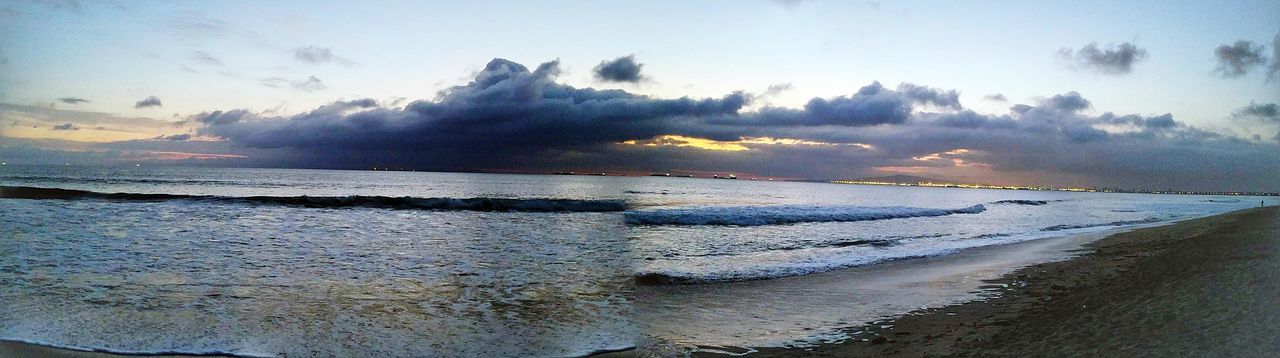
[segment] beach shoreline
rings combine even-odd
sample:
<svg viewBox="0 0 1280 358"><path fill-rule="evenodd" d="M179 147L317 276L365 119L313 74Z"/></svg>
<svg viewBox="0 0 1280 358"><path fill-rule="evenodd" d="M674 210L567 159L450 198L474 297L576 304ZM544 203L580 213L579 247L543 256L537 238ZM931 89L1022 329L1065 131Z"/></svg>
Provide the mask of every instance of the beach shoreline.
<svg viewBox="0 0 1280 358"><path fill-rule="evenodd" d="M1065 354L1102 355L1120 352L1149 352L1167 349L1170 354L1188 352L1246 355L1280 351L1280 328L1268 327L1266 323L1280 320L1280 309L1256 311L1280 296L1280 259L1272 255L1280 251L1280 208L1270 207L1243 210L1154 226L1127 228L1099 239L1090 239L1075 257L1022 267L987 282L986 289L994 294L990 298L917 311L848 329L849 340L803 348L753 348L749 356L896 356ZM0 340L0 357L120 357L137 355L68 349L12 340ZM1161 328L1176 327L1165 335L1186 334L1196 326L1205 332L1192 341L1205 350L1190 350L1182 345L1168 345L1170 337L1151 337L1143 326L1159 323ZM603 353L593 356L632 356L652 354L637 349ZM1236 292L1238 297L1204 303L1220 292ZM1212 322L1190 322L1178 320L1198 315ZM1143 292L1167 292L1153 298L1141 296ZM711 352L697 352L693 355L719 356ZM194 356L188 354L147 356ZM819 275L841 275L839 271ZM1140 323L1116 322L1125 319Z"/></svg>
<svg viewBox="0 0 1280 358"><path fill-rule="evenodd" d="M849 329L850 340L804 348L757 348L749 356L763 357L800 356L941 356L945 355L1012 356L1113 355L1119 353L1153 353L1159 355L1233 355L1256 356L1280 352L1280 329L1269 323L1280 320L1280 308L1276 308L1274 300L1280 293L1280 216L1280 207L1248 209L1118 233L1085 245L1083 253L1071 259L1027 266L988 282L987 289L997 293L991 298L923 310ZM718 356L708 352L696 352L701 356Z"/></svg>

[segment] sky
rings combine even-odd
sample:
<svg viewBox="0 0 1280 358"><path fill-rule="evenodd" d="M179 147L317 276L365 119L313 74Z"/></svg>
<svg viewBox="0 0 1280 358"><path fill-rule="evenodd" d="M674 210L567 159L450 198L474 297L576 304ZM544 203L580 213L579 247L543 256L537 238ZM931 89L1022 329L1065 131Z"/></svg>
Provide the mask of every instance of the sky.
<svg viewBox="0 0 1280 358"><path fill-rule="evenodd" d="M1280 45L1280 4L1273 1L1201 2L1165 1L960 2L742 1L297 2L0 1L0 162L18 164L178 165L523 172L573 171L715 173L790 179L836 179L905 174L979 183L1201 190L1280 191Z"/></svg>

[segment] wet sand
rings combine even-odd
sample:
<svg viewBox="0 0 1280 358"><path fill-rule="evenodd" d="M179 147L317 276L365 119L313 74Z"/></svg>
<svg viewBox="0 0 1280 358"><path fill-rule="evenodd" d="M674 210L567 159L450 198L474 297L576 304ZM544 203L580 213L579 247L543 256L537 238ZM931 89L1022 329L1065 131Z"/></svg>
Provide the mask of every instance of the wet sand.
<svg viewBox="0 0 1280 358"><path fill-rule="evenodd" d="M1280 254L1280 208L1268 206L1117 234L1087 245L1084 254L1071 260L1034 265L1010 273L988 286L1000 293L996 298L913 312L904 316L857 328L854 340L808 348L762 348L751 356L1092 356L1280 356Z"/></svg>
<svg viewBox="0 0 1280 358"><path fill-rule="evenodd" d="M0 340L0 357L17 358L105 358L136 357L140 356L164 358L191 357L195 356L210 357L231 357L220 355L128 355L112 354L101 352L84 351L64 349L53 347L6 340Z"/></svg>
<svg viewBox="0 0 1280 358"><path fill-rule="evenodd" d="M643 355L680 355L674 352L699 346L703 351L752 352L751 346L807 346L817 342L841 340L843 328L928 307L939 307L980 299L989 294L981 289L987 283L1019 268L1035 264L1069 259L1086 244L1132 228L1123 228L1003 244L970 248L948 255L901 260L807 275L774 279L699 285L637 286L635 305L636 320L651 341L643 344Z"/></svg>

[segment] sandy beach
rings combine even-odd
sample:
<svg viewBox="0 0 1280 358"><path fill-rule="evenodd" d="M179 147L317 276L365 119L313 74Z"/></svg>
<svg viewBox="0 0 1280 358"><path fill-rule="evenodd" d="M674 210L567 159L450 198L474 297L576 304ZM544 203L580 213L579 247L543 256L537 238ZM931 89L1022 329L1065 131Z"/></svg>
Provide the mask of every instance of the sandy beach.
<svg viewBox="0 0 1280 358"><path fill-rule="evenodd" d="M1114 235L1086 246L1086 251L1076 259L1029 266L991 282L990 288L1001 291L997 298L916 312L853 330L861 331L854 340L804 349L761 349L750 356L1104 356L1146 354L1161 356L1271 356L1280 351L1280 308L1276 304L1280 288L1280 209L1269 207L1235 212Z"/></svg>

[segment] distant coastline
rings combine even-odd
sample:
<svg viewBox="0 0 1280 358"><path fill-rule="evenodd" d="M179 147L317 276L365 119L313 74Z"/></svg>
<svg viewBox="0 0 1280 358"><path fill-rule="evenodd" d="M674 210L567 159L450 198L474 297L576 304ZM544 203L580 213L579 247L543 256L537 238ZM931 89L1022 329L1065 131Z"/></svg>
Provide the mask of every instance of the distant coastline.
<svg viewBox="0 0 1280 358"><path fill-rule="evenodd" d="M1248 192L1226 191L1219 192L1201 191L1157 190L1110 188L1084 187L1025 186L1007 185L971 184L908 176L883 177L845 180L833 180L828 182L837 184L895 186L954 188L1016 190L1046 191L1081 192L1122 193L1196 195L1250 196L1280 196L1280 193L1268 192Z"/></svg>

